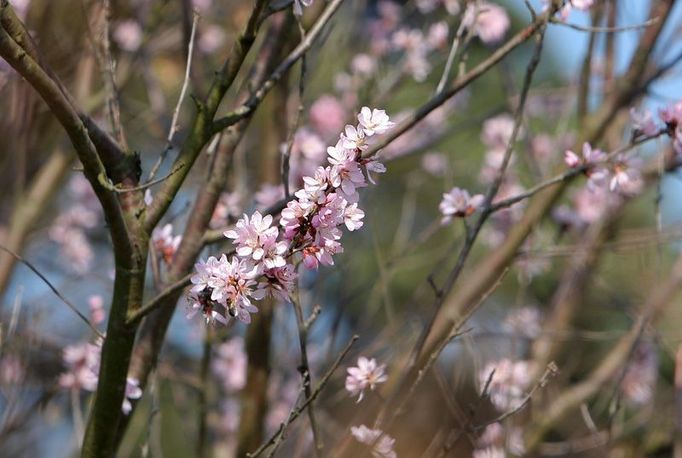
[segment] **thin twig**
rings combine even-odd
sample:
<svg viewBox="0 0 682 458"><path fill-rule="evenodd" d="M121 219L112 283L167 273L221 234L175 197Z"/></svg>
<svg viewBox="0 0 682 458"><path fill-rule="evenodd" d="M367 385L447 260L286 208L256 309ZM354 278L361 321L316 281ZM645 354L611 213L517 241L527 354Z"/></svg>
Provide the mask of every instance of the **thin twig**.
<svg viewBox="0 0 682 458"><path fill-rule="evenodd" d="M555 18L550 19L550 23L566 27L583 32L598 33L615 33L634 30L637 30L648 27L657 23L661 19L658 17L654 17L642 23L638 24L614 27L581 26L583 25L567 23Z"/></svg>
<svg viewBox="0 0 682 458"><path fill-rule="evenodd" d="M4 251L26 266L32 271L48 286L59 299L65 304L100 338L104 338L104 336L89 320L85 315L81 313L75 305L60 293L54 285L31 263L19 255L4 246L0 244L0 250Z"/></svg>
<svg viewBox="0 0 682 458"><path fill-rule="evenodd" d="M189 43L188 48L187 59L184 78L179 97L173 113L171 124L167 138L167 145L154 165L151 170L147 181L151 182L158 171L169 151L173 148L172 144L175 134L179 129L178 123L180 110L186 94L189 84L196 32L199 17L198 13L194 11Z"/></svg>
<svg viewBox="0 0 682 458"><path fill-rule="evenodd" d="M277 441L279 437L283 435L290 424L295 420L305 411L306 407L316 399L329 381L334 372L348 353L354 343L358 340L359 336L354 335L338 356L328 371L322 377L309 397L301 404L293 410L286 422L281 424L278 430L264 443L253 453L248 454L248 458L255 458L259 456L272 445Z"/></svg>
<svg viewBox="0 0 682 458"><path fill-rule="evenodd" d="M304 392L307 398L311 397L312 393L312 387L311 389L312 379L307 350L307 328L304 319L299 297L292 301L295 312L298 329L300 350L301 354L301 363L299 371L303 379ZM322 452L323 446L312 402L308 406L308 414L312 432L315 452L315 456L320 457Z"/></svg>

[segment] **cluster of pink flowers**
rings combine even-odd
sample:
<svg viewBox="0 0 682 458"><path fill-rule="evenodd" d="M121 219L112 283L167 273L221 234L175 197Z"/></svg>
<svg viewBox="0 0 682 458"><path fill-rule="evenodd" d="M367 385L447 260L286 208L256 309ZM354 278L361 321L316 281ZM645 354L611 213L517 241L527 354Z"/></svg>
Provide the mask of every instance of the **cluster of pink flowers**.
<svg viewBox="0 0 682 458"><path fill-rule="evenodd" d="M583 168L585 174L588 178L588 186L593 189L601 187L607 184L610 191L618 192L626 196L637 194L641 189L642 184L640 168L641 164L636 158L622 154L617 155L613 160L609 160L609 156L600 150L594 148L588 143L584 143L581 155L569 150L565 152L564 162L571 168Z"/></svg>
<svg viewBox="0 0 682 458"><path fill-rule="evenodd" d="M364 391L368 388L373 391L378 384L386 382L388 378L385 372L385 364L378 364L374 358L370 359L362 356L358 358L357 367L351 367L346 370L348 374L346 378L345 385L346 390L353 396L359 395L357 400L358 404L364 398Z"/></svg>
<svg viewBox="0 0 682 458"><path fill-rule="evenodd" d="M519 407L523 401L526 390L530 384L530 369L528 361L514 361L506 358L494 362L488 363L479 373L479 382L481 387L484 387L492 375L491 381L488 387L488 394L493 405L501 411L507 411Z"/></svg>
<svg viewBox="0 0 682 458"><path fill-rule="evenodd" d="M397 453L393 450L395 442L394 438L385 434L380 429L371 429L364 425L351 427L351 433L358 442L372 446L371 453L374 458L397 458Z"/></svg>
<svg viewBox="0 0 682 458"><path fill-rule="evenodd" d="M303 177L303 188L297 191L281 214L278 228L271 215L263 215L257 211L240 219L234 229L225 232L226 237L232 239L236 247L236 255L229 260L225 254L218 258L212 256L196 265L196 273L190 280L194 284L189 297L190 317L201 311L207 322L227 323L228 315L246 323L251 322L250 314L258 311L251 301L270 296L286 302L295 285L296 275L293 258L299 255L305 267L313 269L321 265L333 265L333 255L344 251L340 241L342 234L341 225L352 231L362 228L364 213L358 206L358 189L367 186L367 181L374 182L369 172L384 173L386 168L374 158L363 158L361 154L369 148L372 138L388 131L393 125L385 111L363 107L358 116L358 125L347 125L336 144L327 148L329 166L318 166L313 175Z"/></svg>
<svg viewBox="0 0 682 458"><path fill-rule="evenodd" d="M91 392L95 391L97 387L101 353L101 341L94 344L86 342L66 347L63 352L63 360L66 371L59 376L59 385L63 388L75 390L83 390ZM132 407L131 400L138 399L143 395L138 380L128 376L126 387L124 400L122 406L123 413L127 415L131 411Z"/></svg>

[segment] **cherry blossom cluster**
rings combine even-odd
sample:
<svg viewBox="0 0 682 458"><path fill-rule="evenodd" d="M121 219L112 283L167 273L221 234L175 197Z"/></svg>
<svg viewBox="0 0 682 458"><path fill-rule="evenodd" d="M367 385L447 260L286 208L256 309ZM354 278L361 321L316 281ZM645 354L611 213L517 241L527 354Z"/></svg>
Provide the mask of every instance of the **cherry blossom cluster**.
<svg viewBox="0 0 682 458"><path fill-rule="evenodd" d="M385 372L385 364L378 364L374 358L369 359L362 356L358 358L357 367L351 367L346 370L348 374L346 378L345 385L346 390L353 396L358 396L357 402L359 403L364 397L364 391L369 388L372 392L378 384L386 382L388 378Z"/></svg>
<svg viewBox="0 0 682 458"><path fill-rule="evenodd" d="M212 256L196 265L196 272L191 279L193 286L189 298L189 318L200 312L206 321L226 323L229 316L246 323L251 321L250 314L259 311L252 302L269 296L286 302L295 285L296 275L294 263L299 258L307 268L314 269L322 265L334 265L333 255L343 251L341 241L343 225L351 232L363 226L364 213L358 206L359 197L358 190L367 186L367 181L375 183L369 172L384 173L386 168L374 158L363 158L362 153L368 149L373 138L386 132L394 125L384 110L363 107L357 117L358 125L346 125L336 144L327 148L327 166L318 166L313 175L303 177L303 188L297 191L281 213L278 228L271 215L263 215L257 211L238 220L234 228L225 232L225 236L234 242L236 255L229 259L225 254L219 258Z"/></svg>
<svg viewBox="0 0 682 458"><path fill-rule="evenodd" d="M393 450L395 442L394 438L385 434L380 429L371 429L364 425L351 427L351 433L356 440L361 443L366 444L372 447L371 454L374 458L397 458L397 453Z"/></svg>
<svg viewBox="0 0 682 458"><path fill-rule="evenodd" d="M608 184L609 191L616 191L624 195L632 195L638 193L642 185L641 181L640 162L635 158L622 154L617 155L613 160L609 160L609 155L598 149L594 148L588 143L584 143L580 155L570 150L565 151L564 161L570 168L583 168L585 174L588 178L588 187L597 188Z"/></svg>
<svg viewBox="0 0 682 458"><path fill-rule="evenodd" d="M83 390L91 392L95 391L97 387L101 353L101 342L93 343L84 342L66 347L63 352L63 360L66 371L59 376L59 385L63 388L74 390ZM128 414L132 409L131 400L138 399L143 395L137 379L128 376L127 380L124 400L121 408L124 414Z"/></svg>

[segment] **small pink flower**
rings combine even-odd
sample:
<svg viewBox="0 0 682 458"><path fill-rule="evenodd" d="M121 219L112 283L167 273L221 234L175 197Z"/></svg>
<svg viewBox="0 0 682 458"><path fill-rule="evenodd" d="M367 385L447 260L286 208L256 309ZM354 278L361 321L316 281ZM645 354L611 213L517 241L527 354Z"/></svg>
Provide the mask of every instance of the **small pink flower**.
<svg viewBox="0 0 682 458"><path fill-rule="evenodd" d="M390 121L389 117L384 110L375 109L371 110L370 108L365 106L361 110L360 114L358 116L358 120L361 128L365 135L370 136L377 134L383 134L392 128L396 124Z"/></svg>
<svg viewBox="0 0 682 458"><path fill-rule="evenodd" d="M479 382L481 387L485 386L494 370L494 373L489 386L489 390L488 394L493 405L502 411L518 408L521 404L524 398L526 390L530 384L530 363L526 361L513 361L507 358L487 364L479 373Z"/></svg>
<svg viewBox="0 0 682 458"><path fill-rule="evenodd" d="M442 223L445 224L452 220L455 217L467 217L474 213L483 203L485 199L483 195L479 194L472 196L465 190L455 187L451 191L443 194L443 198L439 206L440 211L443 215Z"/></svg>
<svg viewBox="0 0 682 458"><path fill-rule="evenodd" d="M630 113L633 129L636 135L652 136L658 133L659 129L654 120L652 113L648 110L639 111L634 108L631 108Z"/></svg>
<svg viewBox="0 0 682 458"><path fill-rule="evenodd" d="M567 165L572 168L577 168L584 165L587 166L595 166L602 163L607 159L607 155L599 149L593 149L589 143L585 142L582 149L582 157L572 151L568 150L565 153L564 160Z"/></svg>
<svg viewBox="0 0 682 458"><path fill-rule="evenodd" d="M99 295L93 295L88 298L88 303L90 310L91 321L96 325L100 324L105 320L106 314L103 305L103 298Z"/></svg>
<svg viewBox="0 0 682 458"><path fill-rule="evenodd" d="M126 386L125 395L122 406L122 410L125 415L128 415L132 409L132 405L131 400L135 400L141 398L142 394L143 394L142 390L139 386L139 382L136 378L128 377L126 382Z"/></svg>
<svg viewBox="0 0 682 458"><path fill-rule="evenodd" d="M130 19L132 20L127 20L120 23L115 27L112 38L122 50L130 52L137 51L141 44L142 43L143 33L141 26L137 21Z"/></svg>
<svg viewBox="0 0 682 458"><path fill-rule="evenodd" d="M329 95L322 95L310 106L309 115L310 122L315 129L326 138L336 134L344 127L346 118L346 110L341 103L336 97Z"/></svg>
<svg viewBox="0 0 682 458"><path fill-rule="evenodd" d="M505 9L495 4L490 3L483 1L477 2L473 2L469 3L462 20L481 40L484 44L494 44L502 40L510 26L510 21Z"/></svg>
<svg viewBox="0 0 682 458"><path fill-rule="evenodd" d="M370 359L361 356L358 358L357 367L351 367L347 369L347 374L345 385L347 391L353 396L359 395L357 401L360 402L364 396L364 391L368 388L373 391L379 383L384 383L388 378L385 372L385 364L378 365L374 358Z"/></svg>
<svg viewBox="0 0 682 458"><path fill-rule="evenodd" d="M163 261L168 265L170 265L182 239L182 235L173 236L173 228L172 224L167 224L160 229L157 226L152 233L152 242L156 250L161 256Z"/></svg>
<svg viewBox="0 0 682 458"><path fill-rule="evenodd" d="M397 454L394 450L395 439L387 435L382 431L378 429L371 429L364 425L351 427L351 433L358 442L372 446L371 454L375 458L397 458Z"/></svg>

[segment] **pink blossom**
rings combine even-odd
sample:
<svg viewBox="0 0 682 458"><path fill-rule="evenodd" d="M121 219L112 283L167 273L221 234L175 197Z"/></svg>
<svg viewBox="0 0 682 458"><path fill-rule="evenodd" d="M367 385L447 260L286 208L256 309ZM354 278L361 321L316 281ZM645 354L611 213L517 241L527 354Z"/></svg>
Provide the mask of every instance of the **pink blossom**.
<svg viewBox="0 0 682 458"><path fill-rule="evenodd" d="M658 133L658 128L654 120L652 113L648 110L639 111L634 108L631 108L630 113L633 129L636 135L652 136Z"/></svg>
<svg viewBox="0 0 682 458"><path fill-rule="evenodd" d="M186 318L189 320L194 318L200 312L207 326L216 322L226 325L227 321L226 317L218 311L215 307L218 303L210 299L211 293L209 290L204 290L199 292L191 291L187 298L187 307Z"/></svg>
<svg viewBox="0 0 682 458"><path fill-rule="evenodd" d="M360 75L365 77L369 77L376 71L377 65L376 59L369 55L364 53L356 54L351 61L351 68L354 74Z"/></svg>
<svg viewBox="0 0 682 458"><path fill-rule="evenodd" d="M246 215L236 223L235 229L226 231L224 234L227 238L235 239L233 243L237 246L237 255L241 257L249 257L258 262L262 262L266 268L281 267L286 263L283 256L287 248L286 242L279 242L276 240L279 233L276 226L271 227L273 219L271 215L262 216L257 210L250 218Z"/></svg>
<svg viewBox="0 0 682 458"><path fill-rule="evenodd" d="M481 449L477 449L472 452L472 458L506 458L507 456L503 448L497 447L488 447Z"/></svg>
<svg viewBox="0 0 682 458"><path fill-rule="evenodd" d="M515 122L511 115L507 114L502 114L488 119L483 123L483 127L481 133L481 141L487 146L492 149L502 148L506 148L512 136Z"/></svg>
<svg viewBox="0 0 682 458"><path fill-rule="evenodd" d="M479 373L479 382L481 387L485 386L492 373L494 372L492 379L490 383L488 393L492 404L500 410L505 411L517 408L522 404L525 396L525 391L530 384L530 363L526 361L514 361L505 358L496 362L488 363Z"/></svg>
<svg viewBox="0 0 682 458"><path fill-rule="evenodd" d="M430 47L435 48L443 48L447 46L448 41L449 29L448 25L446 21L440 21L430 26L427 36L427 41Z"/></svg>
<svg viewBox="0 0 682 458"><path fill-rule="evenodd" d="M682 100L672 105L659 110L659 116L664 123L672 130L676 129L678 125L682 123Z"/></svg>
<svg viewBox="0 0 682 458"><path fill-rule="evenodd" d="M510 26L510 21L505 9L495 4L484 1L477 2L473 2L469 3L465 12L462 20L481 40L484 44L494 44L502 40Z"/></svg>
<svg viewBox="0 0 682 458"><path fill-rule="evenodd" d="M106 314L103 305L103 298L99 295L93 295L88 298L88 303L90 310L91 321L96 325L100 324L105 320Z"/></svg>
<svg viewBox="0 0 682 458"><path fill-rule="evenodd" d="M161 255L163 261L168 265L170 265L182 239L182 235L173 236L173 228L172 224L166 224L160 230L157 226L152 233L152 242L156 251Z"/></svg>
<svg viewBox="0 0 682 458"><path fill-rule="evenodd" d="M572 151L568 150L565 153L564 160L567 165L572 168L577 168L581 166L588 166L592 167L602 163L607 160L607 155L599 149L593 149L589 143L585 142L582 149L582 157Z"/></svg>
<svg viewBox="0 0 682 458"><path fill-rule="evenodd" d="M443 176L446 171L448 166L448 162L447 158L444 154L435 152L434 152L424 154L421 160L421 166L424 170L432 175L437 176Z"/></svg>
<svg viewBox="0 0 682 458"><path fill-rule="evenodd" d="M211 360L211 367L213 372L219 379L222 383L225 392L230 393L236 392L242 389L246 385L247 357L244 347L244 340L240 337L235 337L217 346L215 357Z"/></svg>
<svg viewBox="0 0 682 458"><path fill-rule="evenodd" d="M141 45L143 37L143 32L141 26L137 21L130 19L120 23L115 27L112 38L122 50L130 52L135 52Z"/></svg>
<svg viewBox="0 0 682 458"><path fill-rule="evenodd" d="M617 191L625 195L633 195L640 192L643 185L640 169L640 162L624 155L619 155L616 159L613 166L613 172L609 184L610 191Z"/></svg>
<svg viewBox="0 0 682 458"><path fill-rule="evenodd" d="M526 306L514 310L508 314L504 321L503 326L506 330L514 335L523 336L530 339L535 339L541 334L541 315L539 310L536 307Z"/></svg>
<svg viewBox="0 0 682 458"><path fill-rule="evenodd" d="M290 264L284 265L286 266L265 270L262 279L258 284L258 288L254 293L255 299L261 299L267 297L272 297L282 302L291 302L291 294L294 290L296 283L297 275L294 266Z"/></svg>
<svg viewBox="0 0 682 458"><path fill-rule="evenodd" d="M132 409L132 405L131 400L140 399L143 393L139 386L139 382L136 378L128 377L126 382L126 386L125 395L122 406L122 410L125 415L128 415Z"/></svg>
<svg viewBox="0 0 682 458"><path fill-rule="evenodd" d="M351 427L351 433L357 441L372 446L371 454L375 458L397 458L397 454L394 450L395 439L378 429L371 429L364 425Z"/></svg>
<svg viewBox="0 0 682 458"><path fill-rule="evenodd" d="M338 132L345 126L346 110L336 97L329 95L322 95L311 105L309 113L309 120L313 127L322 135L327 139Z"/></svg>
<svg viewBox="0 0 682 458"><path fill-rule="evenodd" d="M443 214L442 223L445 224L452 220L455 217L464 217L469 216L475 212L483 203L485 199L483 195L479 194L472 196L465 190L455 187L447 193L443 193L443 198L439 206L440 211Z"/></svg>
<svg viewBox="0 0 682 458"><path fill-rule="evenodd" d="M67 346L63 352L63 361L66 368L66 372L62 373L59 378L59 383L62 388L83 389L87 391L95 391L97 386L98 378L101 345L83 342L78 344Z"/></svg>
<svg viewBox="0 0 682 458"><path fill-rule="evenodd" d="M198 46L201 51L206 54L212 54L222 47L226 39L226 34L222 27L214 25L209 25L206 29L201 32L198 42Z"/></svg>
<svg viewBox="0 0 682 458"><path fill-rule="evenodd" d="M656 346L649 341L642 341L634 350L633 355L620 384L620 388L624 398L629 403L636 406L641 406L652 402L655 391L658 374L658 366L659 364Z"/></svg>
<svg viewBox="0 0 682 458"><path fill-rule="evenodd" d="M384 110L375 109L371 110L366 106L362 108L358 118L359 124L365 135L370 136L377 134L383 134L392 128L396 124L390 121L389 117Z"/></svg>
<svg viewBox="0 0 682 458"><path fill-rule="evenodd" d="M385 364L378 365L374 358L370 359L361 356L358 358L357 367L351 367L346 370L348 374L346 378L345 387L351 396L359 395L357 401L360 402L364 396L364 391L368 388L373 391L378 384L385 382L388 378L385 372Z"/></svg>

